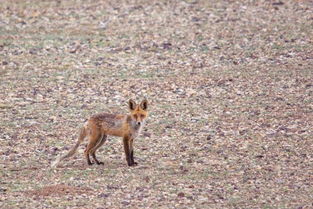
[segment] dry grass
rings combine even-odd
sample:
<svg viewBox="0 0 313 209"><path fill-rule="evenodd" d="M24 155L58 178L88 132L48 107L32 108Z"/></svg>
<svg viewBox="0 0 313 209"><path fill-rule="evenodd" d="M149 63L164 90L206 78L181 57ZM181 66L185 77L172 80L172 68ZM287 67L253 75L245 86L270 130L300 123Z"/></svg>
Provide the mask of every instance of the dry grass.
<svg viewBox="0 0 313 209"><path fill-rule="evenodd" d="M77 0L61 1L8 1L1 1L0 11L0 208L7 208L313 208L313 144L312 140L313 114L313 41L313 1L207 1L203 0L167 1L81 1ZM142 136L135 141L135 156L139 165L133 168L126 167L120 139L111 137L97 155L106 165L88 167L81 152L54 171L48 167L55 157L73 146L78 129L88 116L101 111L127 112L126 102L130 97L139 100L146 96L150 102L150 118Z"/></svg>

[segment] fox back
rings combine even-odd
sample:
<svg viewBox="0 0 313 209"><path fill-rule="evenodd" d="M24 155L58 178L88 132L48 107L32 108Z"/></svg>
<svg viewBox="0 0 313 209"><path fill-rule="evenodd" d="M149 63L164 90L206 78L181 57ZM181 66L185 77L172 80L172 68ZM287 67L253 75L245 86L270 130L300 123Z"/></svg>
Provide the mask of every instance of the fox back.
<svg viewBox="0 0 313 209"><path fill-rule="evenodd" d="M145 100L141 102L138 106L134 101L130 100L129 103L129 110L130 114L126 115L114 114L105 113L101 113L94 115L89 119L85 125L85 129L101 129L99 130L107 135L110 135L122 137L127 136L134 138L138 136L141 132L142 128L145 124L145 120L148 116L147 105L147 101Z"/></svg>

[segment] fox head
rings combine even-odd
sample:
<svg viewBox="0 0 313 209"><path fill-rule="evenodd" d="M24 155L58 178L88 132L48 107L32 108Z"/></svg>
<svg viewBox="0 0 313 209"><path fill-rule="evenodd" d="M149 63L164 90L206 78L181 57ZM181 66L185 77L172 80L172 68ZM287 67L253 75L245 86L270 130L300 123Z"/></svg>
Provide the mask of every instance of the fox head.
<svg viewBox="0 0 313 209"><path fill-rule="evenodd" d="M143 124L148 115L148 111L147 110L148 106L148 102L145 98L140 104L136 104L136 102L131 99L130 99L128 103L131 117L135 124L139 126Z"/></svg>

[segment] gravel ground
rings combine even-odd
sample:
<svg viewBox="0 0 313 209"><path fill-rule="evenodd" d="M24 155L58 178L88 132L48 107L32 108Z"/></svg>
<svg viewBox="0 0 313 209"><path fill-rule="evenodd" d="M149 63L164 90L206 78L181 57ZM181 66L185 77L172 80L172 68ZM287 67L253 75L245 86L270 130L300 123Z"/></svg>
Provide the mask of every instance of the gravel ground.
<svg viewBox="0 0 313 209"><path fill-rule="evenodd" d="M46 0L2 0L0 7L0 208L219 208L313 208L313 68L313 2L309 0L261 1L166 0L88 1L78 0L58 1ZM97 156L105 164L100 166L87 166L83 154L85 144L80 147L78 153L55 169L50 169L50 164L60 154L70 149L76 142L79 128L90 115L101 112L127 113L127 101L132 98L138 101L146 97L149 101L150 115L143 133L135 142L135 158L140 165L128 168L124 156L121 138L111 137L99 151Z"/></svg>

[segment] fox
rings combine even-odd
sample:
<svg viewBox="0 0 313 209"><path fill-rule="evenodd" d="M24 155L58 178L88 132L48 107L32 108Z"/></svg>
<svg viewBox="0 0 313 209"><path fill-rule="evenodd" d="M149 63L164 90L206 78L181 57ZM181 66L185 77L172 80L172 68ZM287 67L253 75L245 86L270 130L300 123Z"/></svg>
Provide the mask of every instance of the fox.
<svg viewBox="0 0 313 209"><path fill-rule="evenodd" d="M78 140L74 147L66 154L59 157L51 164L52 169L58 166L61 161L74 155L79 146L84 140L86 138L88 138L88 143L84 152L85 157L88 165L91 165L95 163L98 165L102 165L105 163L98 161L96 156L96 152L104 143L107 139L108 136L113 136L122 137L124 149L126 160L128 166L136 166L138 163L134 161L134 151L133 147L134 139L138 137L140 134L148 116L148 103L147 99L142 100L138 105L134 100L130 99L128 103L129 114L122 114L100 113L91 116L80 129L79 134ZM90 161L90 156L92 156L94 163Z"/></svg>

